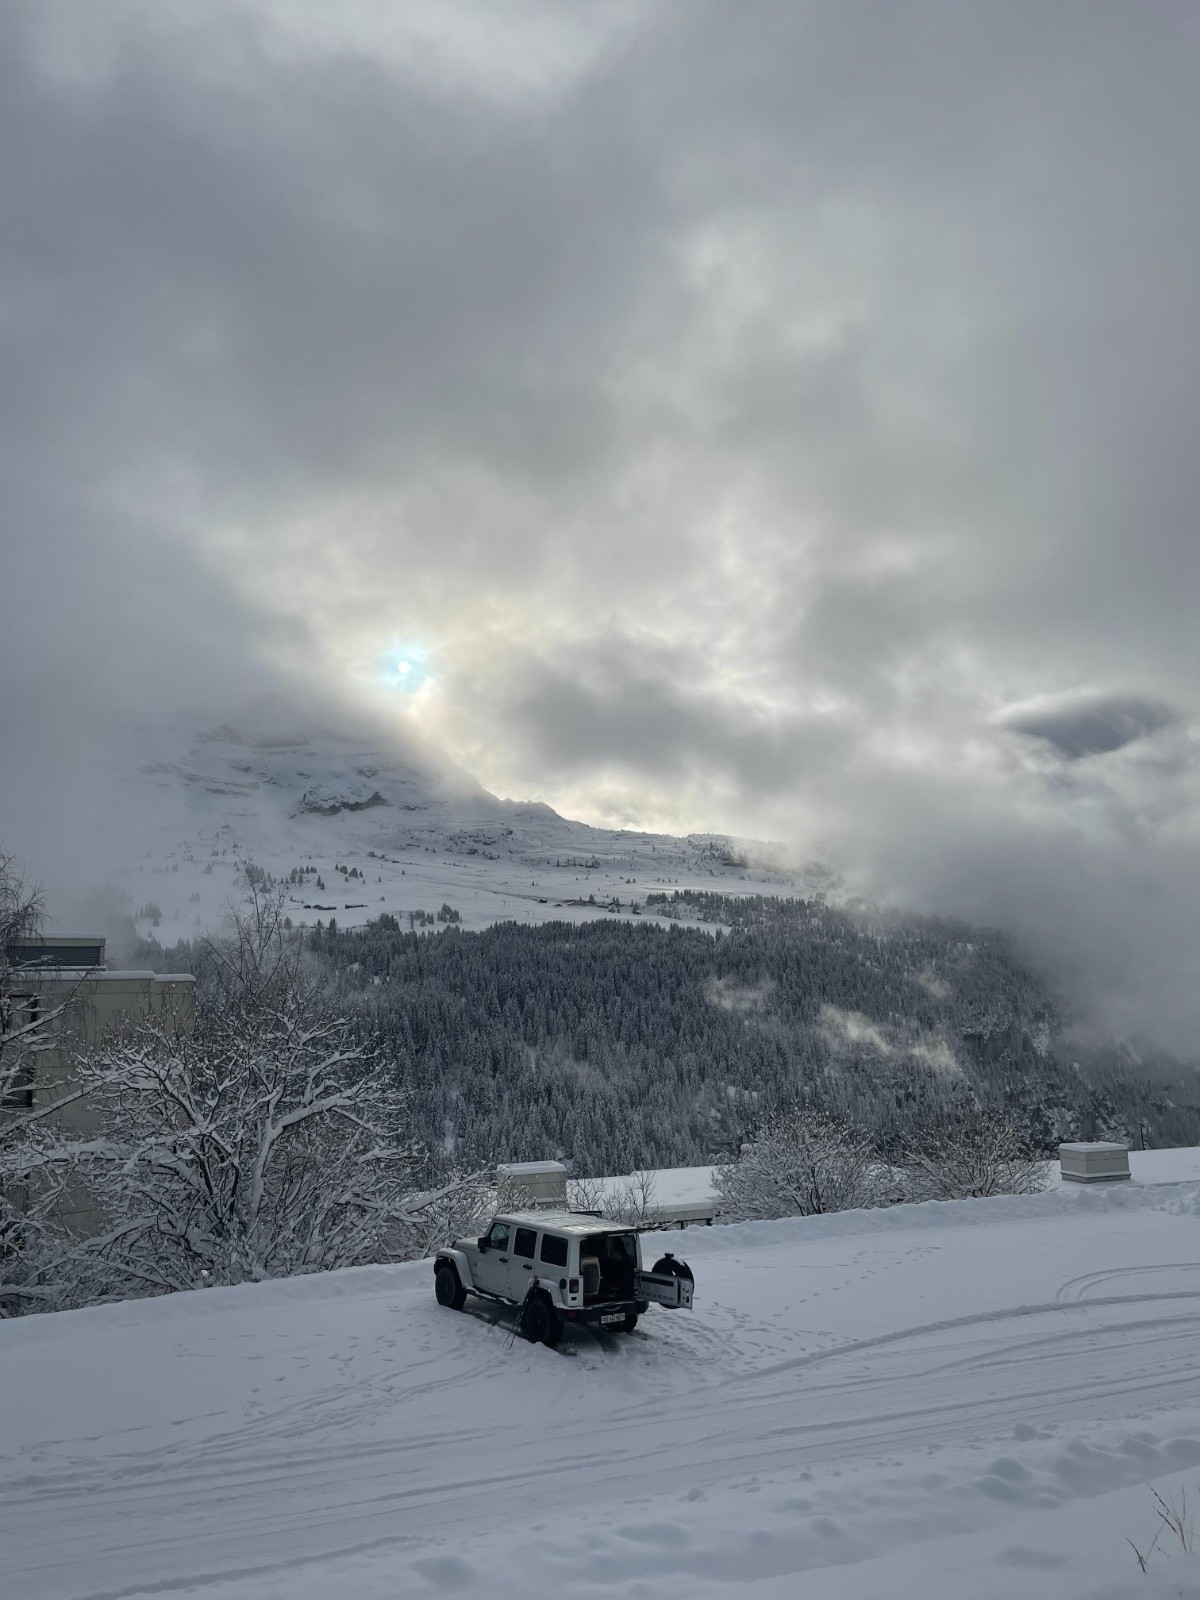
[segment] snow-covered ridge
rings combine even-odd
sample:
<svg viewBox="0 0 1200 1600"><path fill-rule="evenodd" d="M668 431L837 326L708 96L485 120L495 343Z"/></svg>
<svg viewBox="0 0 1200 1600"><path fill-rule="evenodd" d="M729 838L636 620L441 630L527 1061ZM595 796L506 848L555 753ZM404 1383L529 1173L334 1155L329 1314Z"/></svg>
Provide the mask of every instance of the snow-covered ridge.
<svg viewBox="0 0 1200 1600"><path fill-rule="evenodd" d="M564 818L543 802L501 800L406 729L329 711L318 715L269 696L232 715L179 717L169 725L130 726L113 747L108 777L116 797L111 819L97 819L97 879L113 882L142 933L152 932L164 944L215 926L226 913L248 862L279 880L294 878L288 911L298 925L335 916L340 925L356 925L386 912L402 917L451 905L468 928L500 921L638 915L648 893L686 887L802 894L830 888L828 876L749 862L756 858L720 836L674 837L600 829Z"/></svg>

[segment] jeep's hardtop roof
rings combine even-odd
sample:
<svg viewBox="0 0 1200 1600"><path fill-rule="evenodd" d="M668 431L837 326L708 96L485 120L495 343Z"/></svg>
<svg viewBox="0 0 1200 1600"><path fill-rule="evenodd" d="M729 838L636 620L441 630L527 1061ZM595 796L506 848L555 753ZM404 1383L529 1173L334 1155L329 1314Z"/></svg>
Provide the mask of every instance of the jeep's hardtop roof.
<svg viewBox="0 0 1200 1600"><path fill-rule="evenodd" d="M630 1224L578 1213L542 1210L523 1212L507 1211L497 1214L492 1220L553 1232L584 1236L600 1233L628 1233L636 1231Z"/></svg>

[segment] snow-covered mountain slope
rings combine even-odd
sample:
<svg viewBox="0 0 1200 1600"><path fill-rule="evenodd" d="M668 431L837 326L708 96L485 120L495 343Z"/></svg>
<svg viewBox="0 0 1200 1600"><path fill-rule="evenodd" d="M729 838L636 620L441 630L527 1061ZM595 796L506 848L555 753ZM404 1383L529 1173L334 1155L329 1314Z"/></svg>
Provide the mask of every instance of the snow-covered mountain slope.
<svg viewBox="0 0 1200 1600"><path fill-rule="evenodd" d="M1145 1550L1159 1527L1148 1483L1178 1504L1200 1468L1200 1273L1195 1242L1200 1184L908 1207L663 1236L696 1270L695 1312L650 1311L631 1337L569 1331L558 1352L510 1340L506 1321L436 1306L429 1263L374 1268L0 1323L0 1531L5 1593L27 1600L84 1600L167 1592L208 1600L379 1600L450 1593L478 1600L547 1594L579 1600L829 1600L961 1600L1196 1595L1200 1561L1162 1538L1144 1579L1126 1539Z"/></svg>
<svg viewBox="0 0 1200 1600"><path fill-rule="evenodd" d="M525 921L632 914L649 892L680 887L725 887L731 892L808 893L831 887L828 874L754 865L723 836L672 837L597 829L562 817L545 804L499 799L409 733L337 712L319 716L271 696L224 718L181 717L166 727L130 727L114 745L107 789L115 796L110 827L97 818L97 874L115 882L143 934L151 930L164 945L215 925L236 896L248 862L282 880L303 872L291 886L289 912L300 925L335 916L341 926L360 923L386 912L402 917L451 905L469 928L513 918Z"/></svg>

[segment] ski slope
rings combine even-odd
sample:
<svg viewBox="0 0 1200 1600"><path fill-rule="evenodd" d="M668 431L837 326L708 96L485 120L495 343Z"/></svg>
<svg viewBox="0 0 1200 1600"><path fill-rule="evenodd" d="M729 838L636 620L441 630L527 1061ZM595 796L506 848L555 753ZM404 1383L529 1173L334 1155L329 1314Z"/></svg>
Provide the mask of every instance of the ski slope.
<svg viewBox="0 0 1200 1600"><path fill-rule="evenodd" d="M1126 1538L1146 1548L1156 1526L1148 1483L1175 1497L1200 1482L1200 1184L1091 1190L690 1231L669 1236L697 1273L695 1313L650 1311L632 1337L568 1333L559 1352L510 1341L505 1322L437 1307L426 1262L209 1292L0 1324L0 1545L8 1600L95 1600L167 1593L212 1600L394 1600L398 1596L723 1597L960 1598L1198 1595L1200 1559L1157 1551L1143 1577Z"/></svg>

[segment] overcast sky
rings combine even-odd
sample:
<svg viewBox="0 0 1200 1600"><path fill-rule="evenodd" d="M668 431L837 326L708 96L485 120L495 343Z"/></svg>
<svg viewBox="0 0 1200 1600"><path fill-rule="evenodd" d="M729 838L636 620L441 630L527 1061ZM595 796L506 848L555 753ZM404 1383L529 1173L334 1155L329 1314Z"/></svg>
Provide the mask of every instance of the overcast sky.
<svg viewBox="0 0 1200 1600"><path fill-rule="evenodd" d="M73 731L108 705L228 705L269 682L312 682L388 700L498 793L536 796L587 820L781 837L849 864L876 893L1002 923L1082 971L1136 1021L1187 1045L1200 1025L1197 600L1200 596L1200 10L1180 3L705 3L226 0L10 0L0 12L0 638L8 794L67 771Z"/></svg>

